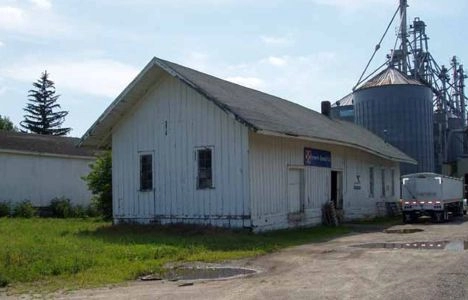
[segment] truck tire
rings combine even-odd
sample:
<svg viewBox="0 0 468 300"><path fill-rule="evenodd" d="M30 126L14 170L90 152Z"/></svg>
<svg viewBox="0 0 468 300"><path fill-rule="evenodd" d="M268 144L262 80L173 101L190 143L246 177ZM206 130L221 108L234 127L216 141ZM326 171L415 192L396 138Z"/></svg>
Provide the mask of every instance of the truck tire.
<svg viewBox="0 0 468 300"><path fill-rule="evenodd" d="M449 212L447 208L444 208L443 215L443 219L444 221L448 221L449 219Z"/></svg>
<svg viewBox="0 0 468 300"><path fill-rule="evenodd" d="M403 223L407 224L415 222L414 221L414 214L410 213L403 213Z"/></svg>
<svg viewBox="0 0 468 300"><path fill-rule="evenodd" d="M463 202L460 202L458 205L457 209L456 214L453 215L457 216L461 216L461 218L464 214Z"/></svg>
<svg viewBox="0 0 468 300"><path fill-rule="evenodd" d="M435 211L434 213L433 211L432 217L432 221L436 223L442 223L444 220L444 211Z"/></svg>

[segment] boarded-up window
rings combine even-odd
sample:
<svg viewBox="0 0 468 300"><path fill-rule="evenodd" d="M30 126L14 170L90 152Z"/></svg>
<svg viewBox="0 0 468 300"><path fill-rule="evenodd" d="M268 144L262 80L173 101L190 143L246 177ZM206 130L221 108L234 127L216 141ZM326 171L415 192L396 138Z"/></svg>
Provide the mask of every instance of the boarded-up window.
<svg viewBox="0 0 468 300"><path fill-rule="evenodd" d="M148 191L153 189L153 171L152 154L142 154L144 155L140 155L140 190L143 191Z"/></svg>
<svg viewBox="0 0 468 300"><path fill-rule="evenodd" d="M212 149L208 148L205 148L197 150L197 160L198 164L197 179L197 189L206 189L213 188L213 183L212 160Z"/></svg>
<svg viewBox="0 0 468 300"><path fill-rule="evenodd" d="M382 186L381 196L384 197L386 196L385 185L385 169L381 169L381 188Z"/></svg>
<svg viewBox="0 0 468 300"><path fill-rule="evenodd" d="M371 167L369 169L369 197L372 198L374 197L374 169L375 168Z"/></svg>

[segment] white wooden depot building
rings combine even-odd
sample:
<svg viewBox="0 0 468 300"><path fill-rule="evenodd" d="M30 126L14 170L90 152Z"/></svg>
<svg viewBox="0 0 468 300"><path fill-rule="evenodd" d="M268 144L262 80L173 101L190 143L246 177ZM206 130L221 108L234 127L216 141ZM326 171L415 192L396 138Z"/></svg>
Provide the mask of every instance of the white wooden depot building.
<svg viewBox="0 0 468 300"><path fill-rule="evenodd" d="M234 227L247 227L257 231L321 223L321 206L332 199L347 219L376 215L376 201L397 201L399 197L399 162L416 163L413 159L366 130L354 124L336 120L289 101L232 83L155 57L105 111L82 138L81 146L112 148L113 162L113 213L115 222L168 223L195 223Z"/></svg>

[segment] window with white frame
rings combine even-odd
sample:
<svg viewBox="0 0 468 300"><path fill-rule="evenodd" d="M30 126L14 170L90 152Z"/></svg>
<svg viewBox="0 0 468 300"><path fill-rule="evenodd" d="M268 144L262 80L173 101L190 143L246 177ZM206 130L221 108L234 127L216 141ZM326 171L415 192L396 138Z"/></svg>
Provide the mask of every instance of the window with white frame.
<svg viewBox="0 0 468 300"><path fill-rule="evenodd" d="M214 188L213 181L213 171L212 167L213 157L213 149L209 147L204 148L200 148L196 150L197 168L197 189L210 189Z"/></svg>
<svg viewBox="0 0 468 300"><path fill-rule="evenodd" d="M140 191L151 191L153 188L153 155L148 153L143 153L145 154L140 154Z"/></svg>

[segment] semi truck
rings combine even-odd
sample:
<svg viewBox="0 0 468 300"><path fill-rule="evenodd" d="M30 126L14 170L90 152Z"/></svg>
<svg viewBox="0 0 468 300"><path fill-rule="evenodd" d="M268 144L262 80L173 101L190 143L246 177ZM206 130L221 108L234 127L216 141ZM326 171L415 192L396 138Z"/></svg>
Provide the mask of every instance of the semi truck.
<svg viewBox="0 0 468 300"><path fill-rule="evenodd" d="M450 215L457 216L463 216L464 212L464 183L462 179L442 175L433 173L417 173L401 176L401 182L402 186L401 190L402 196L402 206L403 222L408 223L414 222L418 218L422 216L427 216L431 218L433 222L443 222L448 220Z"/></svg>

